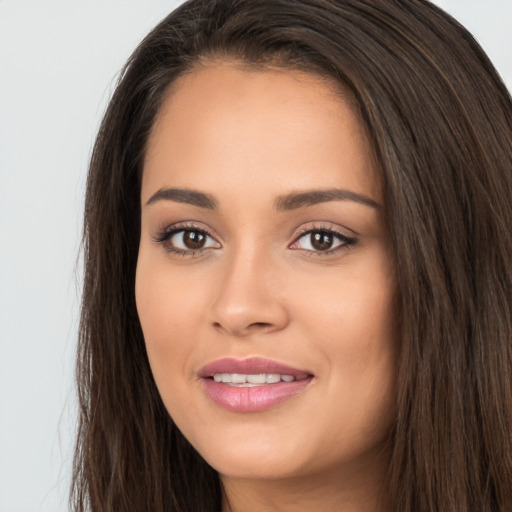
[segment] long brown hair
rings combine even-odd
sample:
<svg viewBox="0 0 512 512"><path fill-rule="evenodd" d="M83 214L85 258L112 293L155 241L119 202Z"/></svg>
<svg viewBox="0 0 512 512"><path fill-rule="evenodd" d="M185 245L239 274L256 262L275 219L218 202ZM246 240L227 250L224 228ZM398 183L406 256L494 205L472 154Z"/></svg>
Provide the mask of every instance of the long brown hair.
<svg viewBox="0 0 512 512"><path fill-rule="evenodd" d="M150 370L134 301L134 284L140 227L140 182L146 142L166 89L176 78L205 58L231 58L252 66L274 65L311 71L338 81L355 99L379 163L385 190L385 201L397 268L398 302L402 348L398 371L398 399L389 482L396 512L504 512L512 509L512 102L504 84L472 36L452 18L425 0L190 0L164 19L142 42L127 63L104 118L94 148L87 185L84 234L85 273L77 368L80 415L74 470L72 501L73 511L116 512L211 512L220 509L220 486L216 472L205 463L176 428L161 401Z"/></svg>

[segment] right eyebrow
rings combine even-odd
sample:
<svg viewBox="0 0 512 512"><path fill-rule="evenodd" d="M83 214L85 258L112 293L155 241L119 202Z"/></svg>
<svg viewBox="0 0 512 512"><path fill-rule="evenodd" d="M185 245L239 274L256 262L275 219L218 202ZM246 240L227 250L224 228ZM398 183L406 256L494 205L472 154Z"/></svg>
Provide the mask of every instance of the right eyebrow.
<svg viewBox="0 0 512 512"><path fill-rule="evenodd" d="M152 195L146 203L146 206L162 200L168 200L181 203L185 203L208 209L214 209L217 207L217 203L213 197L213 196L195 190L174 188L162 188Z"/></svg>

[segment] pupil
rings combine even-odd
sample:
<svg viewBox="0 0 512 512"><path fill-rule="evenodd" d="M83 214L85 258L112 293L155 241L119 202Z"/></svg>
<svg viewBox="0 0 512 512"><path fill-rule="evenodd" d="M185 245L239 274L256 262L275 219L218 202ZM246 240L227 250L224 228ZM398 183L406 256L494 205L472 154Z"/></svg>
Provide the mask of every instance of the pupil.
<svg viewBox="0 0 512 512"><path fill-rule="evenodd" d="M183 237L185 246L190 249L197 249L202 248L205 243L205 235L197 231L185 231Z"/></svg>
<svg viewBox="0 0 512 512"><path fill-rule="evenodd" d="M328 250L332 247L333 241L333 237L329 233L321 232L316 233L312 234L312 246L316 249L322 251Z"/></svg>

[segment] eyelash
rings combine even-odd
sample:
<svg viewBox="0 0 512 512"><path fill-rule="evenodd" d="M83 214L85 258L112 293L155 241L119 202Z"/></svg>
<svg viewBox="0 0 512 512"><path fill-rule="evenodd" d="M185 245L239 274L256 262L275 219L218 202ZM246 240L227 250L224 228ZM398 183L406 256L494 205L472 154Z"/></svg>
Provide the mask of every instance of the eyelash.
<svg viewBox="0 0 512 512"><path fill-rule="evenodd" d="M183 257L188 256L192 258L208 248L182 250L184 249L178 249L167 243L172 237L179 233L192 232L201 234L213 240L215 240L214 236L205 229L192 224L176 224L168 227L161 231L154 239L155 242L161 244L166 251L174 255Z"/></svg>
<svg viewBox="0 0 512 512"><path fill-rule="evenodd" d="M328 249L324 251L297 248L291 250L301 250L316 257L322 257L331 256L341 251L346 250L357 243L357 239L349 236L330 226L320 225L313 225L313 226L302 228L296 236L289 247L294 245L303 238L313 233L319 233L329 235L336 239L338 239L341 243L333 249ZM172 237L179 233L192 232L198 233L211 239L215 240L214 236L205 229L192 224L179 224L170 226L160 232L154 239L155 242L161 244L168 253L183 257L193 257L212 247L185 250L176 248L167 243Z"/></svg>

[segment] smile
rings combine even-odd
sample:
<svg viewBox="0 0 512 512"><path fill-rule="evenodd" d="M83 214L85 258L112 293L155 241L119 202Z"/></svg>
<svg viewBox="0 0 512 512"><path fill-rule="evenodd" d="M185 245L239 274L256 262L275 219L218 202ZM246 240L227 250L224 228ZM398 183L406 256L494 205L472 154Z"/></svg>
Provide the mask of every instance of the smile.
<svg viewBox="0 0 512 512"><path fill-rule="evenodd" d="M300 370L269 360L258 358L251 358L246 360L224 359L218 360L206 366L200 373L201 378L206 394L216 405L233 412L260 412L278 405L306 389L313 379L313 374Z"/></svg>
<svg viewBox="0 0 512 512"><path fill-rule="evenodd" d="M228 385L242 387L252 387L270 384L275 384L279 382L292 382L296 380L294 376L290 375L282 375L273 373L249 374L251 375L243 374L215 373L212 379L216 382L221 382Z"/></svg>

